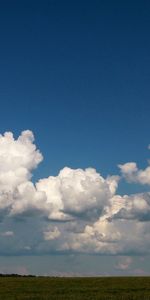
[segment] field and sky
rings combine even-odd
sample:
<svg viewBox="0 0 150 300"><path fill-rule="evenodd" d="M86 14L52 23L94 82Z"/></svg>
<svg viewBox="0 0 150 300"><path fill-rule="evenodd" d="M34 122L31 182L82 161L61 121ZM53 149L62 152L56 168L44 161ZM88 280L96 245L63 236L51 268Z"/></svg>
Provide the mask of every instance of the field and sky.
<svg viewBox="0 0 150 300"><path fill-rule="evenodd" d="M0 273L11 273L60 276L150 276L150 114L150 1L86 0L7 0L0 2L0 174ZM140 288L144 288L142 282Z"/></svg>

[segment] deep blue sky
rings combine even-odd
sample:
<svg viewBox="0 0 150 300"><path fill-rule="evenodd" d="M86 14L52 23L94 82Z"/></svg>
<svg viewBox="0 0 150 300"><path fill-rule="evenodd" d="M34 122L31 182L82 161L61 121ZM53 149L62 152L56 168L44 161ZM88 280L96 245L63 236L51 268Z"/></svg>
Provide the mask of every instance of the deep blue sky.
<svg viewBox="0 0 150 300"><path fill-rule="evenodd" d="M149 154L147 148L150 141L150 124L149 120L150 102L150 90L149 86L150 76L150 1L102 1L98 0L86 1L53 0L45 1L9 1L0 2L0 129L1 133L7 130L13 131L18 136L23 129L30 129L35 133L36 143L44 155L44 161L37 171L36 176L40 177L55 174L65 165L75 168L93 166L104 175L117 172L117 164L129 161L137 161L142 168Z"/></svg>
<svg viewBox="0 0 150 300"><path fill-rule="evenodd" d="M44 156L44 160L34 173L33 181L51 175L55 175L65 166L76 168L95 167L104 177L110 174L120 174L117 165L132 161L137 162L139 167L145 169L149 155L148 145L150 144L150 12L150 1L93 0L35 0L8 0L0 1L0 133L11 130L17 138L22 130L31 129L35 135L35 143ZM91 239L87 239L87 247L82 255L67 252L62 255L58 255L60 246L66 241L70 241L70 233L78 239L84 230L85 223L95 228L95 220L85 221L84 214L77 215L76 224L51 221L45 211L44 219L41 215L32 214L32 201L36 204L33 191L29 189L25 194L25 198L19 198L25 207L29 205L29 210L19 219L19 214L14 217L7 214L0 208L0 272L25 273L26 266L30 273L39 274L51 274L69 272L84 274L127 275L150 274L149 256L137 256L138 250L145 254L149 246L150 219L149 214L149 194L144 194L142 200L138 194L136 201L129 197L127 208L129 219L114 219L106 228L100 223L94 238L99 242L98 231L101 238L108 235L108 250L111 250L111 237L120 230L122 240L113 244L126 250L123 254L131 257L119 257L120 250L114 255L96 255L90 250L88 255L88 245L94 245ZM122 178L117 193L126 194L147 191L150 187L137 184L129 184ZM8 179L18 174L15 167L12 173L3 172L3 151L1 155L0 189L1 206L10 199L3 198L3 187L3 180L8 174ZM53 240L45 238L45 232L55 233L55 224L62 233ZM14 144L12 150L8 149L5 156L9 165L16 149ZM75 208L75 201L80 195L77 190L77 195L74 199L70 194L68 198L72 203L71 207ZM18 186L16 185L11 201L12 208L17 201L15 197ZM57 199L57 192L53 202L53 188L51 194L53 205ZM90 195L85 206L89 209L88 203L91 199ZM41 205L46 211L47 206L41 201ZM149 177L149 172L144 172L145 176ZM5 192L10 192L9 185ZM88 184L88 190L92 187Z"/></svg>

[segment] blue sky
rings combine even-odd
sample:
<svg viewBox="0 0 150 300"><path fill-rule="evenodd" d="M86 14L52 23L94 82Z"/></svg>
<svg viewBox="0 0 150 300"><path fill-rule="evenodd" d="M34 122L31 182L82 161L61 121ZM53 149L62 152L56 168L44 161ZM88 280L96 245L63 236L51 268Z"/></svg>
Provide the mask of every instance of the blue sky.
<svg viewBox="0 0 150 300"><path fill-rule="evenodd" d="M38 166L38 162L26 166L28 173L27 178L29 181L29 173L34 174L32 182L36 183L39 179L57 175L66 166L73 169L92 167L105 178L109 175L117 175L122 176L116 193L120 195L136 193L144 193L144 201L149 197L145 194L149 191L149 174L147 169L149 154L148 146L150 142L149 134L150 130L149 114L150 108L150 91L149 87L150 71L150 40L149 36L150 20L150 1L82 1L62 1L58 0L40 1L8 1L0 3L0 102L1 106L0 115L0 130L1 134L7 131L12 131L16 140L23 130L31 130L35 137L35 144L45 158L34 172L30 171ZM121 266L120 272L128 272L128 267L122 265L131 265L135 262L129 258L133 249L130 249L129 253L117 252L116 256ZM20 244L20 233L15 219L4 218L4 228L2 234L11 231L10 227L14 228L18 234L17 240ZM130 165L127 172L124 167L121 174L117 164L123 165L129 162L136 162L139 168L135 173ZM22 253L23 265L28 263L28 258L24 259L22 250L14 250L14 244L10 240L10 250L12 246L12 255ZM37 250L36 245L31 245L34 249L30 254L40 253L45 260L48 250ZM81 227L88 226L84 218L87 213L87 207L84 211L80 211ZM36 216L35 224L42 232L43 221ZM106 273L114 273L118 270L112 258L111 268ZM65 274L67 268L64 256L60 256ZM90 259L86 253L83 260L90 268ZM40 234L37 239L41 249L49 249L48 246L41 246ZM58 220L55 227L49 230L59 235L56 229ZM65 204L69 213L73 211L70 205ZM79 257L80 272L82 273L81 257ZM55 252L55 246L50 244L49 248ZM5 254L5 241L1 253ZM94 261L100 259L92 253ZM32 266L30 272L35 272L35 266ZM26 222L30 225L31 219L27 218ZM117 255L128 255L123 257L124 261ZM144 173L141 180L141 169ZM73 214L79 214L76 209ZM150 212L144 213L144 218ZM58 264L55 271L59 271ZM8 233L11 238L14 234ZM101 207L96 207L98 212ZM88 224L92 225L93 219ZM7 157L7 149L4 153ZM88 268L84 272L88 274ZM143 268L148 268L144 264ZM149 222L144 226L148 226Z"/></svg>
<svg viewBox="0 0 150 300"><path fill-rule="evenodd" d="M38 144L44 154L45 160L41 173L57 172L63 165L70 165L74 167L79 167L93 166L101 170L105 173L111 173L118 163L134 159L143 164L144 158L148 156L147 149L150 128L149 121L149 81L150 69L149 12L150 6L148 2L114 1L93 1L36 1L13 1L1 3L0 15L1 55L0 59L1 67L0 75L1 83L1 124L1 132L11 130L18 135L22 129L33 129Z"/></svg>

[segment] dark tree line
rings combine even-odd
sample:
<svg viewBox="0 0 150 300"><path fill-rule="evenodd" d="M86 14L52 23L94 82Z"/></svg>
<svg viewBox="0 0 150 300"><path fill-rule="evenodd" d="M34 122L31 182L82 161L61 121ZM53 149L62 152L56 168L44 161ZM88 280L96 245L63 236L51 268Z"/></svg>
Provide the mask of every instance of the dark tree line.
<svg viewBox="0 0 150 300"><path fill-rule="evenodd" d="M0 277L35 277L37 276L33 275L28 274L30 275L22 275L13 273L11 274L6 274L0 273Z"/></svg>

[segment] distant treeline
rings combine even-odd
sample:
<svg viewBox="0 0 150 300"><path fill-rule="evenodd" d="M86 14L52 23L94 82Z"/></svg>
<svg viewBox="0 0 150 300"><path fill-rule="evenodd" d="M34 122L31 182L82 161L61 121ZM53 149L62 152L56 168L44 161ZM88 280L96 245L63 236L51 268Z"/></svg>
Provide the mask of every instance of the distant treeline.
<svg viewBox="0 0 150 300"><path fill-rule="evenodd" d="M0 277L36 277L35 275L31 275L29 274L30 275L26 275L14 274L15 273L10 274L6 274L0 273Z"/></svg>

